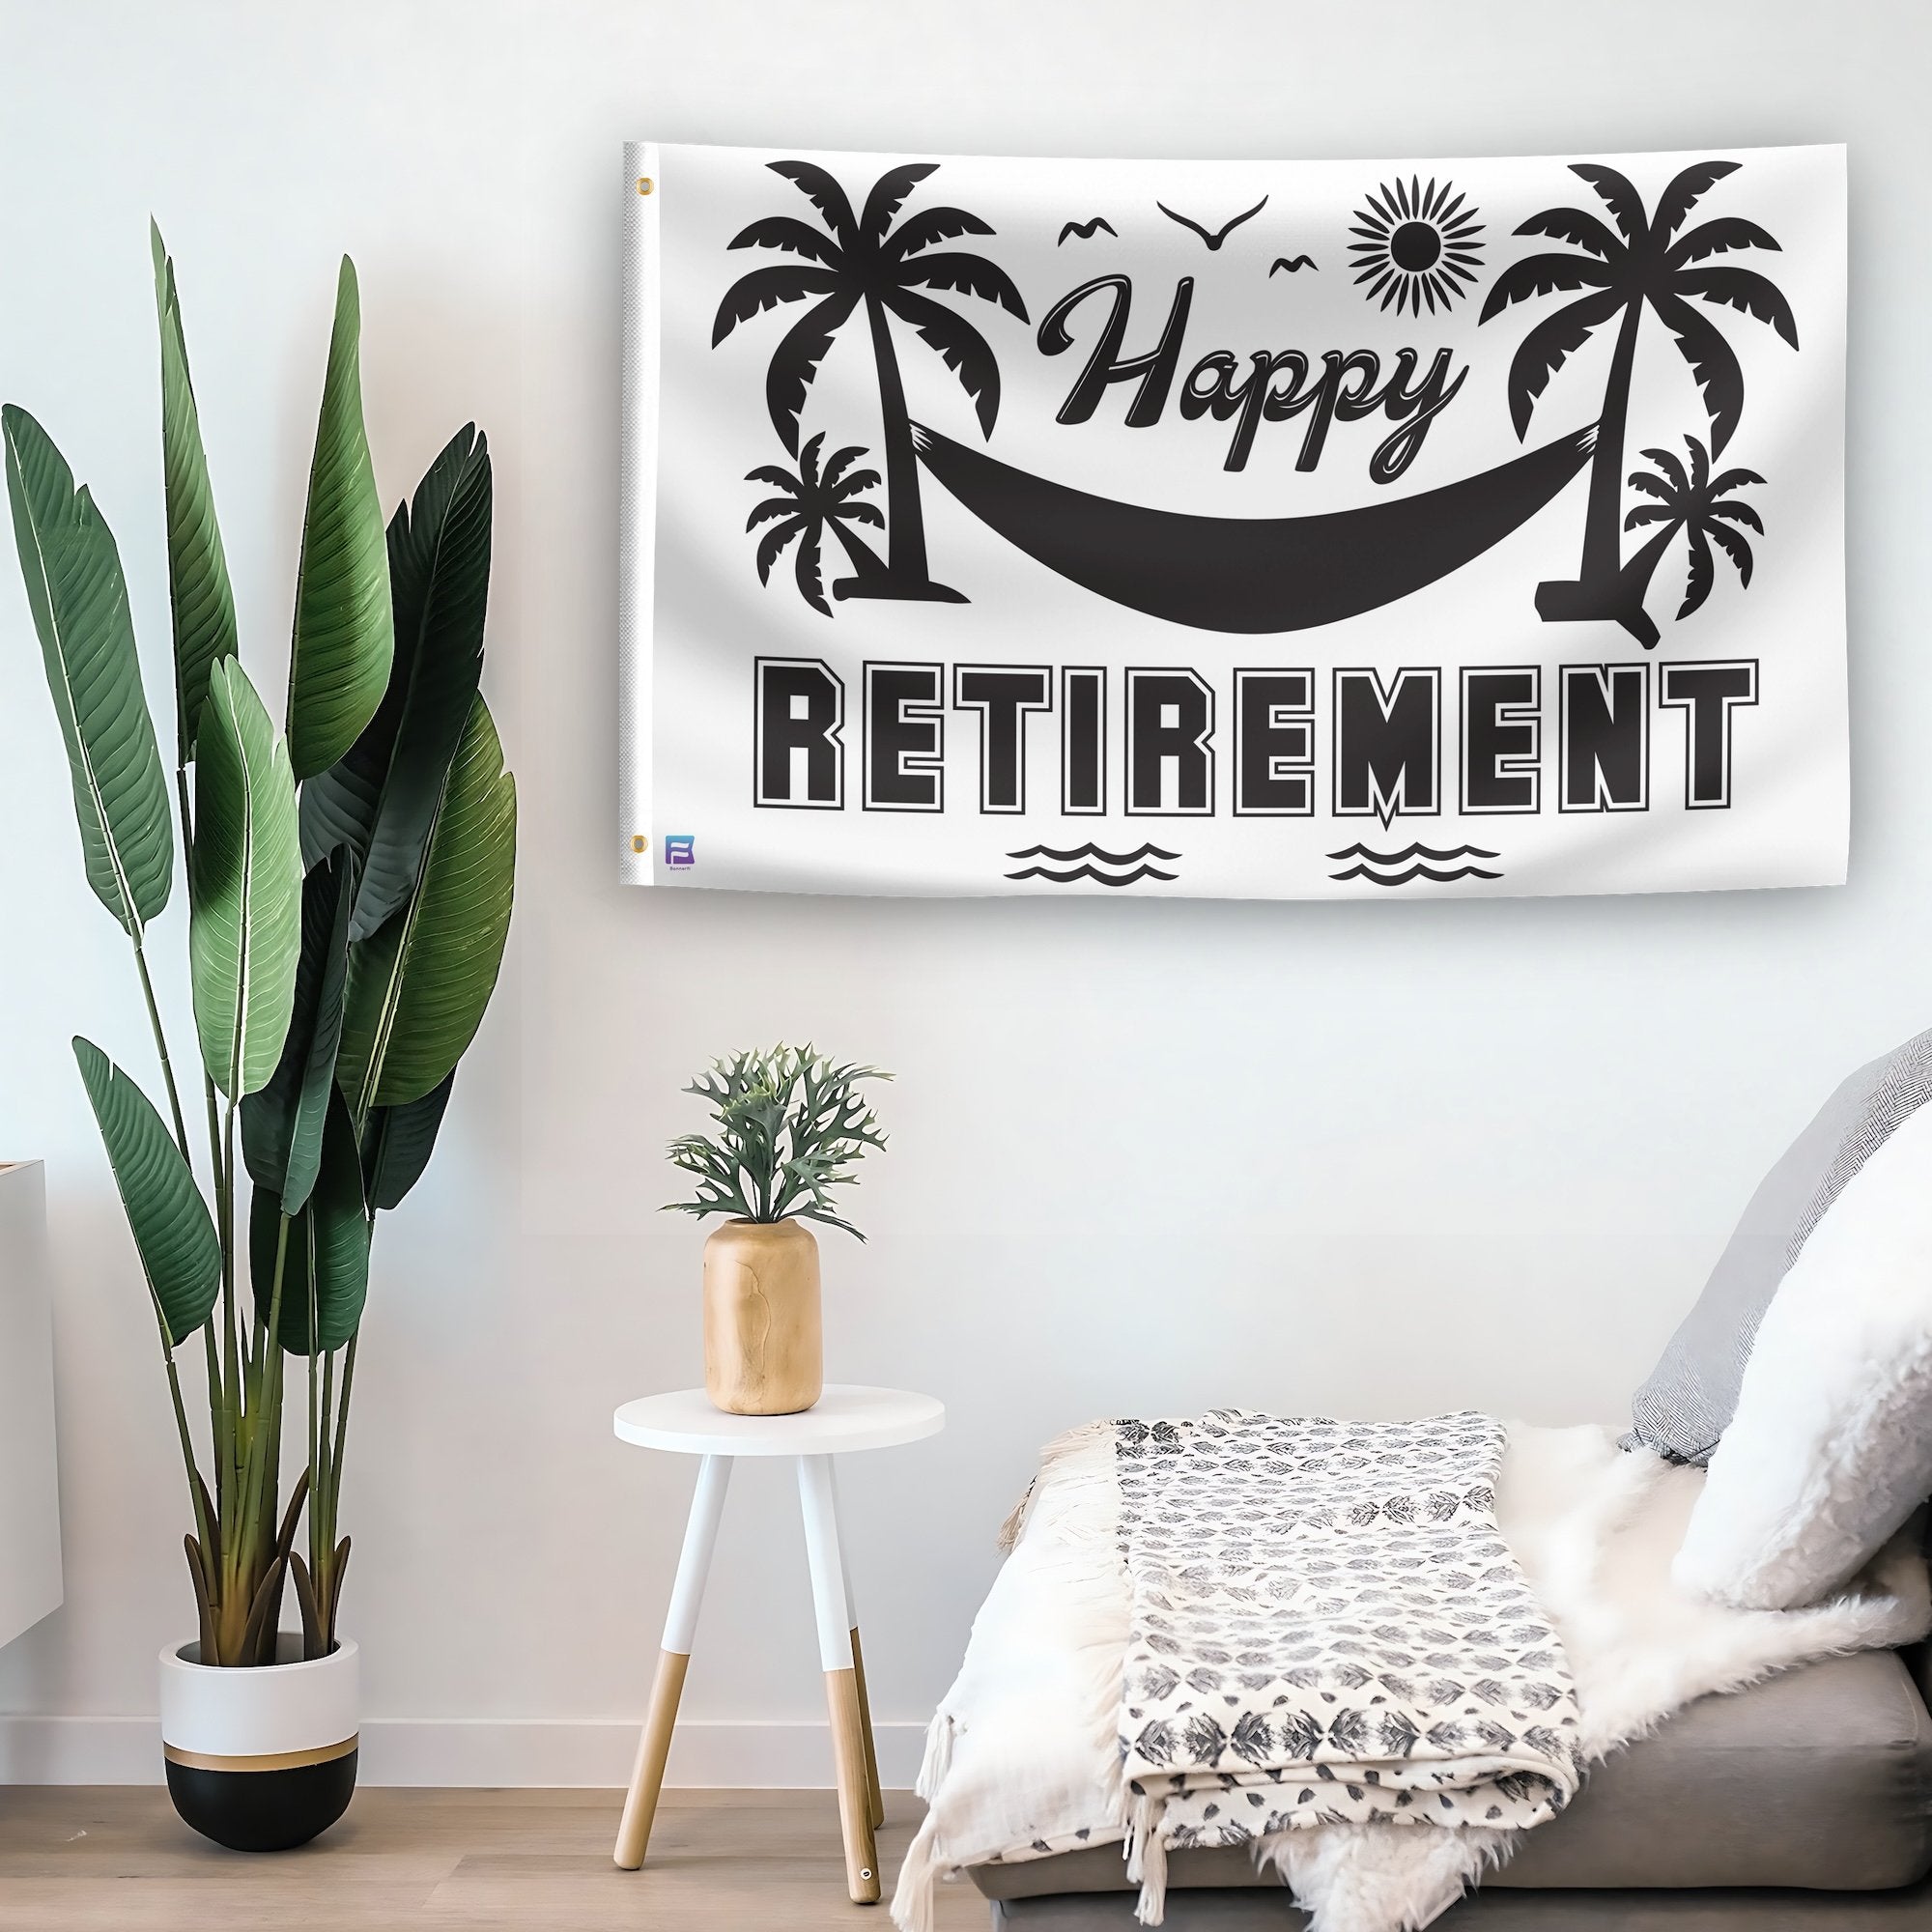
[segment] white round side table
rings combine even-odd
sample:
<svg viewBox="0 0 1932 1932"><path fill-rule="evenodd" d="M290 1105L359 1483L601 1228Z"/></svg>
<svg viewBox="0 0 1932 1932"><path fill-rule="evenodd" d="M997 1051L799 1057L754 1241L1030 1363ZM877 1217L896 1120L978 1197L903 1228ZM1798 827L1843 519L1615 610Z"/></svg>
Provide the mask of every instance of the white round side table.
<svg viewBox="0 0 1932 1932"><path fill-rule="evenodd" d="M733 1463L739 1457L788 1457L795 1462L821 1659L826 1679L849 1894L856 1903L876 1903L881 1893L874 1833L884 1817L856 1613L838 1532L834 1459L839 1454L909 1443L938 1434L945 1422L943 1404L921 1393L831 1383L811 1410L778 1416L737 1416L717 1410L702 1388L657 1395L626 1403L613 1413L614 1434L628 1443L702 1458L666 1621L661 1655L613 1854L616 1865L631 1870L642 1864L661 1790L698 1611Z"/></svg>

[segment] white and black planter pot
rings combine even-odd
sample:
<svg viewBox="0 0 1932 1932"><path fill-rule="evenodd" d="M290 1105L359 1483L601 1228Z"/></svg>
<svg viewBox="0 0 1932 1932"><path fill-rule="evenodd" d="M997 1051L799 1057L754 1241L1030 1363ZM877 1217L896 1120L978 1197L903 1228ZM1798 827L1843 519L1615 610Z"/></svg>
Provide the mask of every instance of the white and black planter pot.
<svg viewBox="0 0 1932 1932"><path fill-rule="evenodd" d="M313 1839L343 1816L355 1788L357 1760L358 1650L353 1641L342 1641L328 1657L304 1662L299 1635L284 1632L278 1639L276 1664L250 1668L204 1666L195 1642L160 1656L161 1720L168 1788L178 1813L194 1831L234 1851L264 1852L292 1848Z"/></svg>

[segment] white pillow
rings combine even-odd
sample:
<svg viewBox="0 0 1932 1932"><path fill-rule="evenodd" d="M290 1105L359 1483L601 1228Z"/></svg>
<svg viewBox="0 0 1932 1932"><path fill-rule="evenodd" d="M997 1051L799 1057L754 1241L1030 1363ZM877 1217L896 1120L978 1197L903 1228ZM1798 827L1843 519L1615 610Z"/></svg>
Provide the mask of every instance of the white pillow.
<svg viewBox="0 0 1932 1932"><path fill-rule="evenodd" d="M1932 1492L1932 1106L1906 1120L1854 1178L1810 1237L1771 1301L1745 1372L1736 1411L1714 1456L1671 1574L1685 1589L1746 1608L1781 1609L1814 1603L1852 1578Z"/></svg>

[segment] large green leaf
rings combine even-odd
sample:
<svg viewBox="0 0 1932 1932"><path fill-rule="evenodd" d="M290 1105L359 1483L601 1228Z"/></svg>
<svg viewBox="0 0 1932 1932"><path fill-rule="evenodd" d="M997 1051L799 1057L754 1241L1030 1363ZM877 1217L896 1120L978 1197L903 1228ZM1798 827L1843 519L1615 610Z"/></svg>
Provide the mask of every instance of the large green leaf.
<svg viewBox="0 0 1932 1932"><path fill-rule="evenodd" d="M190 954L194 1007L204 1065L219 1090L233 1100L262 1089L274 1073L289 1029L300 946L302 882L295 791L286 749L237 658L214 665L197 748L195 834L190 873Z"/></svg>
<svg viewBox="0 0 1932 1932"><path fill-rule="evenodd" d="M298 572L289 693L288 739L295 774L303 781L326 770L349 751L376 712L388 681L394 645L385 538L363 422L359 372L359 301L354 266L344 257L309 486Z"/></svg>
<svg viewBox="0 0 1932 1932"><path fill-rule="evenodd" d="M420 1179L430 1159L453 1086L454 1070L437 1087L418 1099L399 1105L373 1109L363 1139L364 1187L372 1210L393 1210Z"/></svg>
<svg viewBox="0 0 1932 1932"><path fill-rule="evenodd" d="M202 1325L215 1302L221 1279L221 1250L209 1210L175 1140L139 1086L92 1043L76 1036L72 1048L100 1131L155 1304L171 1347L179 1345Z"/></svg>
<svg viewBox="0 0 1932 1932"><path fill-rule="evenodd" d="M75 492L71 469L38 421L11 404L0 412L10 500L21 570L68 756L89 886L136 940L164 907L171 890L174 853L168 792L142 684L125 582L114 539L85 488Z"/></svg>
<svg viewBox="0 0 1932 1932"><path fill-rule="evenodd" d="M515 863L516 794L487 705L479 696L473 704L425 854L420 880L408 905L372 937L352 949L339 1080L358 1121L375 1106L403 1104L427 1094L452 1071L477 1030L497 976L511 914Z"/></svg>
<svg viewBox="0 0 1932 1932"><path fill-rule="evenodd" d="M291 1218L283 1260L278 1341L285 1350L300 1355L341 1348L355 1335L367 1295L370 1228L363 1203L360 1167L354 1129L339 1092L333 1096L324 1133L319 1178L303 1209ZM252 1196L250 1218L250 1276L259 1316L266 1324L271 1305L283 1205L273 1189L257 1185Z"/></svg>
<svg viewBox="0 0 1932 1932"><path fill-rule="evenodd" d="M469 424L446 445L419 485L412 504L399 507L387 531L396 651L387 690L373 721L340 761L303 786L301 815L304 855L309 864L336 844L347 844L363 858L351 936L365 939L399 909L413 888L445 779L479 687L491 557L492 476L486 440Z"/></svg>
<svg viewBox="0 0 1932 1932"><path fill-rule="evenodd" d="M242 1142L248 1172L256 1183L275 1190L291 1214L300 1210L317 1180L328 1099L333 1091L347 971L349 923L355 864L350 852L338 851L309 870L302 887L300 947L292 1014L281 1057L271 1080L242 1102Z"/></svg>
<svg viewBox="0 0 1932 1932"><path fill-rule="evenodd" d="M190 377L173 269L157 227L151 223L161 362L163 469L176 684L179 762L191 760L213 663L237 653L237 621Z"/></svg>

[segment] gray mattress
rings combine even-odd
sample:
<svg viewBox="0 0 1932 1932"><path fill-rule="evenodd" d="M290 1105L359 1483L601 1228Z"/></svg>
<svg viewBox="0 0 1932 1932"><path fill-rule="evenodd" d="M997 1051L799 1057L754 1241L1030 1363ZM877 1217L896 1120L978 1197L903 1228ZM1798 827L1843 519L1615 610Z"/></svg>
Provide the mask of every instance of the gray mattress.
<svg viewBox="0 0 1932 1932"><path fill-rule="evenodd" d="M1597 1769L1566 1815L1526 1834L1517 1857L1437 1924L1446 1932L1471 1928L1665 1927L1693 1932L1749 1925L1757 1932L1871 1923L1932 1927L1932 1894L1918 1884L1932 1869L1932 1718L1900 1657L1884 1651L1820 1662L1733 1695L1702 1698L1653 1735ZM1133 1899L1115 1845L1013 1864L977 1867L970 1876L996 1906L996 1923L1047 1932L1133 1925ZM1168 1925L1175 1932L1297 1928L1305 1921L1240 1849L1176 1853L1170 1860Z"/></svg>
<svg viewBox="0 0 1932 1932"><path fill-rule="evenodd" d="M1925 1932L1932 1927L1932 1889L1920 1885L1906 1890L1854 1893L1783 1890L1484 1890L1465 1899L1436 1920L1429 1932ZM1307 1917L1277 1894L1246 1889L1170 1893L1162 1932L1307 1932ZM995 1932L1145 1932L1135 1921L1133 1897L1119 1893L1075 1893L994 1902L991 1909Z"/></svg>

